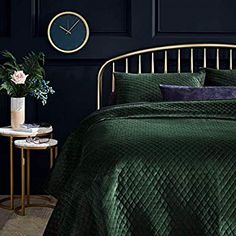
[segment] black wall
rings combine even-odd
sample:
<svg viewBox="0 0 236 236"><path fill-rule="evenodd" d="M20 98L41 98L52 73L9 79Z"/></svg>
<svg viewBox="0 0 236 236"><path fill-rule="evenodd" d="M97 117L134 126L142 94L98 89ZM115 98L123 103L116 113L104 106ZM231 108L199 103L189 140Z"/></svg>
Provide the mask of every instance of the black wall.
<svg viewBox="0 0 236 236"><path fill-rule="evenodd" d="M59 0L0 0L0 50L6 49L12 51L16 56L20 57L30 51L43 51L46 55L47 61L46 70L47 76L56 91L55 95L51 96L46 106L42 107L39 102L27 98L27 122L41 121L50 122L54 127L56 136L62 145L69 133L75 129L83 118L96 109L96 76L99 68L105 60L119 54L141 48L168 44L202 42L213 42L236 43L236 2L232 0L199 0L195 1L185 0L92 0ZM71 55L66 55L58 52L52 48L47 39L47 27L50 19L58 13L67 10L79 12L88 21L91 32L89 43L80 51ZM6 139L0 138L0 194L8 192L8 158L8 143ZM47 173L47 159L38 157L33 163L33 176L34 186L43 182L44 177ZM9 125L9 98L5 96L0 96L0 126ZM19 181L19 153L16 153L16 181ZM35 187L35 192L39 189Z"/></svg>

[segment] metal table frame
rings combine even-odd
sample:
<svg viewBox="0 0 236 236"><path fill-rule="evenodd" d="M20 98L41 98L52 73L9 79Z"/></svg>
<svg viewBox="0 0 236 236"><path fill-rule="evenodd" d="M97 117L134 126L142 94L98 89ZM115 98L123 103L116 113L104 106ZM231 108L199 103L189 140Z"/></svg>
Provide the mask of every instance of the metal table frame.
<svg viewBox="0 0 236 236"><path fill-rule="evenodd" d="M53 130L49 130L51 131L34 134L25 132L23 135L21 131L19 135L14 133L15 134L8 134L0 133L0 136L4 137L8 137L9 139L10 144L9 148L10 154L10 195L7 197L0 200L0 208L1 208L9 210L14 210L14 199L21 197L19 196L14 195L14 139L17 138L22 138L33 137L37 136L44 137L50 136L50 138L53 138ZM5 201L10 201L10 206L7 206L2 203L7 202ZM52 168L53 164L53 160L51 157L50 161L50 165ZM4 128L10 128L8 127L1 127Z"/></svg>
<svg viewBox="0 0 236 236"><path fill-rule="evenodd" d="M33 204L29 202L32 197L48 201L49 203L53 203L50 197L44 196L30 196L30 151L37 150L37 151L50 150L50 168L52 168L53 164L53 160L56 159L58 153L57 144L52 145L45 147L44 146L40 147L36 147L30 146L28 147L15 144L15 147L21 150L21 205L15 208L14 210L16 214L23 216L25 216L25 210L26 208L35 207L42 207L53 208L56 206L52 204ZM26 168L26 177L25 174L25 166ZM25 178L26 180L26 189L25 186ZM26 150L26 154L25 156L25 152ZM26 203L25 205L25 201L26 199Z"/></svg>

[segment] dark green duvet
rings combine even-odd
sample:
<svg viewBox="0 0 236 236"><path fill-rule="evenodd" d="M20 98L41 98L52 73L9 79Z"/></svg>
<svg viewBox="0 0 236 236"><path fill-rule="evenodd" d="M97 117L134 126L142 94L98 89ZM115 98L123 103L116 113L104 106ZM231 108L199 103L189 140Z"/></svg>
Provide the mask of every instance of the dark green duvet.
<svg viewBox="0 0 236 236"><path fill-rule="evenodd" d="M95 113L82 122L81 126L68 139L51 174L47 187L48 192L57 197L59 201L46 228L45 235L57 235L62 236L79 235L118 236L135 235L146 236L150 235L163 236L212 236L236 236L236 101L207 101L209 102L147 103L131 104L110 107Z"/></svg>

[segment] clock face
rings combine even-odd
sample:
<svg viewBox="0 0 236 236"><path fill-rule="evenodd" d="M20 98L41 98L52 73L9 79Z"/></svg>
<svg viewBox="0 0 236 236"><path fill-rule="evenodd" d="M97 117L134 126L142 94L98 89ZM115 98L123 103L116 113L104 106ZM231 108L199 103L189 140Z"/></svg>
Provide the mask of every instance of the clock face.
<svg viewBox="0 0 236 236"><path fill-rule="evenodd" d="M48 27L48 36L49 40L53 47L59 51L66 53L71 53L75 52L79 50L85 45L88 40L89 34L89 28L87 23L83 17L76 13L72 12L63 12L54 17L50 23Z"/></svg>

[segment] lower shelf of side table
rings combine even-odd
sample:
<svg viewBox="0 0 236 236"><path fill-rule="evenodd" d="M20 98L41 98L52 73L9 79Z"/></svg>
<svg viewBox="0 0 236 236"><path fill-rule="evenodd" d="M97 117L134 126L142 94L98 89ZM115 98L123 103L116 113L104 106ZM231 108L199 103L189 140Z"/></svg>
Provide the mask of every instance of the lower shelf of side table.
<svg viewBox="0 0 236 236"><path fill-rule="evenodd" d="M36 195L30 195L29 199L28 197L27 199L27 195L25 199L26 204L24 204L24 211L27 208L52 208L52 210L55 206L55 202L50 196ZM22 212L22 205L17 206L14 210L17 215L24 216L25 214L25 212ZM37 199L46 201L49 203L31 203L29 202L33 199ZM21 198L21 196L18 196L18 198Z"/></svg>
<svg viewBox="0 0 236 236"><path fill-rule="evenodd" d="M9 205L7 205L3 204L3 203L11 201L11 197L9 196L5 197L4 196L1 200L0 198L0 208L8 210L13 210L13 208ZM13 199L20 199L21 197L21 195L17 195L13 196Z"/></svg>

